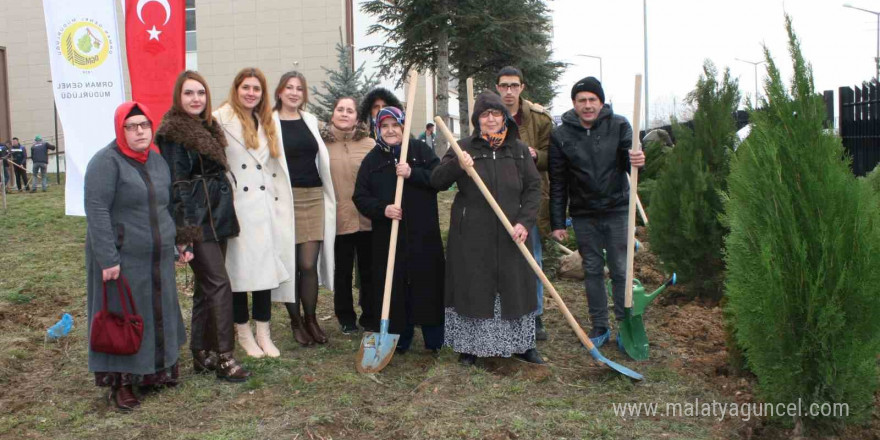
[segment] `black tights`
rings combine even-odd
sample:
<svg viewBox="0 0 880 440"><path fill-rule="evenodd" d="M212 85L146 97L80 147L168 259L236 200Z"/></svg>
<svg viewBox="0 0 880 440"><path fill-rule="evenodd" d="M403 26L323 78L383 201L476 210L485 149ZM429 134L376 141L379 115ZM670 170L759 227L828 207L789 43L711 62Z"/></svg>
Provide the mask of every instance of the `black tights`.
<svg viewBox="0 0 880 440"><path fill-rule="evenodd" d="M302 309L306 315L312 315L316 314L318 291L318 273L317 268L319 253L322 243L321 241L310 241L296 245L296 286L298 299L296 303L285 303L289 315L299 314L300 308L300 304L302 304Z"/></svg>

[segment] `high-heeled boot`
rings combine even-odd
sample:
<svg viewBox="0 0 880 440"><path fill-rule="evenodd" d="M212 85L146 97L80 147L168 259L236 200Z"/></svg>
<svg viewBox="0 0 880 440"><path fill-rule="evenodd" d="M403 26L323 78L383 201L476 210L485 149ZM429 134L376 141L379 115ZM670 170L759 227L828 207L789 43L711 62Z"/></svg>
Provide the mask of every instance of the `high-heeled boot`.
<svg viewBox="0 0 880 440"><path fill-rule="evenodd" d="M298 311L290 314L290 325L294 338L300 345L305 346L314 345L315 341L307 331L306 326Z"/></svg>
<svg viewBox="0 0 880 440"><path fill-rule="evenodd" d="M315 314L306 314L304 318L305 318L305 327L308 332L315 342L319 344L323 344L327 342L328 338L318 324L317 319Z"/></svg>

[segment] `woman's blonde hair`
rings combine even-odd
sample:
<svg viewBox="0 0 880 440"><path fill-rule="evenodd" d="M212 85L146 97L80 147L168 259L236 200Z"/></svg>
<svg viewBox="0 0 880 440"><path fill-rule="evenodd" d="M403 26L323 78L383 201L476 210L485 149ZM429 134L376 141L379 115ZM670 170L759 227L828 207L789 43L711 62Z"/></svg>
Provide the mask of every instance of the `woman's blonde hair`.
<svg viewBox="0 0 880 440"><path fill-rule="evenodd" d="M265 76L258 68L244 68L236 76L231 87L227 101L242 125L246 148L255 149L259 148L259 142L258 131L253 119L238 99L238 87L248 78L256 78L260 84L262 95L260 101L253 111L262 126L267 138L271 157L276 158L280 155L277 143L277 135L271 109L267 97L267 84Z"/></svg>

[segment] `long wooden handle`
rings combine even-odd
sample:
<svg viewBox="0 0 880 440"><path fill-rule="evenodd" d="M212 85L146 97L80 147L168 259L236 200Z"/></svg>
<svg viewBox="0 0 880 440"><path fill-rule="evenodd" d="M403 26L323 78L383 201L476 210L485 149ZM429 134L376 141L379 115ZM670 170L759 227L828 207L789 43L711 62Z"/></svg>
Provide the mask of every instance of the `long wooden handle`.
<svg viewBox="0 0 880 440"><path fill-rule="evenodd" d="M633 269L635 238L636 202L637 201L638 167L631 166L630 174L631 178L630 183L627 236L627 251L625 297L625 308L632 308ZM637 74L635 78L634 97L633 128L632 145L631 150L636 152L641 150L641 146L639 138L641 109L641 98L642 78L641 74Z"/></svg>
<svg viewBox="0 0 880 440"><path fill-rule="evenodd" d="M381 320L387 320L390 313L391 290L393 283L393 277L395 262L397 241L399 229L399 220L393 219L392 224L384 288ZM402 142L400 158L400 163L406 163L407 156L412 125L412 118L414 110L415 96L417 86L418 74L414 69L409 72L406 102L406 107L403 138ZM394 205L399 208L402 202L404 180L403 176L397 176Z"/></svg>
<svg viewBox="0 0 880 440"><path fill-rule="evenodd" d="M467 95L468 121L473 120L472 116L473 114L475 101L474 96L474 83L473 78L468 77L466 81ZM470 128L470 134L473 134L475 128L473 124L469 124Z"/></svg>
<svg viewBox="0 0 880 440"><path fill-rule="evenodd" d="M638 195L636 195L636 204L639 215L643 222L646 227L648 224L648 220L645 211ZM629 174L626 174L629 184L632 185L632 180Z"/></svg>
<svg viewBox="0 0 880 440"><path fill-rule="evenodd" d="M562 299L541 269L524 243L516 243L522 254L526 259L533 270L557 304L569 325L575 332L582 344L590 350L595 348L591 341L575 319L564 303ZM514 228L476 171L472 166L468 167L463 167L466 172L476 184L512 239ZM460 161L463 153L451 132L439 117L435 117L435 122L447 139Z"/></svg>

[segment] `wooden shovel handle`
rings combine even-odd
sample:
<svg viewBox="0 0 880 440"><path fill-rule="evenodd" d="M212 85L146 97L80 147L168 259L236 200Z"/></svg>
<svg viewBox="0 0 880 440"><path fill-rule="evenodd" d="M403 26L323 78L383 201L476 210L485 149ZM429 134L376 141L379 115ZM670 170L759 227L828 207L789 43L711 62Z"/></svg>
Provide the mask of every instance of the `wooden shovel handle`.
<svg viewBox="0 0 880 440"><path fill-rule="evenodd" d="M392 223L383 297L381 320L387 320L390 313L390 304L396 253L396 248L399 229L399 220L394 219ZM409 73L408 80L406 107L403 138L402 142L400 158L400 163L406 163L408 151L410 136L412 128L412 117L415 105L414 106L418 77L418 72L412 69ZM399 208L402 202L404 179L402 176L397 176L394 205Z"/></svg>
<svg viewBox="0 0 880 440"><path fill-rule="evenodd" d="M475 101L474 96L474 82L473 78L468 77L466 81L467 97L468 119L471 120L473 115ZM470 132L472 135L475 129L474 124L469 124L470 128Z"/></svg>
<svg viewBox="0 0 880 440"><path fill-rule="evenodd" d="M635 238L635 230L636 210L638 178L639 167L631 166L630 177L631 175L629 197L627 237L628 239L627 246L626 277L625 292L625 308L632 308L633 269ZM641 109L641 96L642 78L641 74L637 74L635 78L634 97L633 127L632 144L631 150L637 152L641 150L641 146L639 138Z"/></svg>
<svg viewBox="0 0 880 440"><path fill-rule="evenodd" d="M566 320L581 342L589 350L593 350L594 346L568 309L560 296L550 282L524 243L516 243L522 254L526 259L532 269L541 281L562 312ZM475 183L512 239L514 228L474 168L461 166ZM441 118L435 116L435 122L449 142L460 161L462 151L455 138Z"/></svg>

